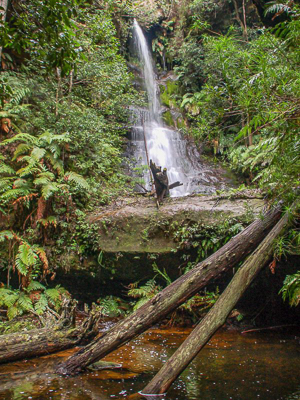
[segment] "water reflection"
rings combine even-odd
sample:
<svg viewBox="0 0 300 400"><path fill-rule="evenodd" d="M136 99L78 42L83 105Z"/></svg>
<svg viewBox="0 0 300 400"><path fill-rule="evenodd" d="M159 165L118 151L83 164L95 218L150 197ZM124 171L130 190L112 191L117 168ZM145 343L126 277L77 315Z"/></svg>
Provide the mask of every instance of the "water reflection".
<svg viewBox="0 0 300 400"><path fill-rule="evenodd" d="M228 399L241 400L263 399L268 400L300 400L300 388L299 363L300 359L299 338L292 335L267 334L243 335L232 332L219 332L175 383L167 396L158 398L173 400L224 400ZM74 349L42 358L0 366L0 400L42 399L73 400L142 399L137 393L142 390L152 377L186 337L189 331L185 330L151 330L105 358L110 362L122 363L122 369L89 371L77 377L60 377L53 373L54 367L64 358L70 355Z"/></svg>

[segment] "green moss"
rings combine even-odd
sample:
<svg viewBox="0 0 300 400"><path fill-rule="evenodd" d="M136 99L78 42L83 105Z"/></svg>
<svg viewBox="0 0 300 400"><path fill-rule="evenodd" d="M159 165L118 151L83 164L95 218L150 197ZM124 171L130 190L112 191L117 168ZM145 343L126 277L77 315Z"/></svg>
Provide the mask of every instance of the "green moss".
<svg viewBox="0 0 300 400"><path fill-rule="evenodd" d="M163 120L166 124L167 125L173 127L175 126L174 121L172 115L170 111L165 111L167 112L163 113Z"/></svg>
<svg viewBox="0 0 300 400"><path fill-rule="evenodd" d="M184 129L186 126L184 121L183 118L179 117L178 116L176 123L177 125L177 129Z"/></svg>

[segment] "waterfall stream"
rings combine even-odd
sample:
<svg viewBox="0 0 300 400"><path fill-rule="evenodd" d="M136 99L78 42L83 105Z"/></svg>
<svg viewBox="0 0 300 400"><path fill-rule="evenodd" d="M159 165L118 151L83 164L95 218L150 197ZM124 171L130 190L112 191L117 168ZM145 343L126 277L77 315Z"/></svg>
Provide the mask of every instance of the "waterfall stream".
<svg viewBox="0 0 300 400"><path fill-rule="evenodd" d="M159 98L159 92L153 65L152 57L145 37L141 28L135 19L133 28L134 38L134 46L140 62L141 66L144 84L147 93L148 101L148 109L144 109L138 108L134 109L134 125L132 129L131 140L131 144L133 155L139 165L147 165L147 151L148 153L148 160L152 159L157 165L167 169L169 183L180 181L183 185L171 190L171 197L185 196L191 193L207 193L214 192L218 179L210 170L199 162L199 155L195 149L190 149L187 143L184 139L179 131L164 126L161 116L161 108ZM150 174L146 170L143 177L147 189L150 189Z"/></svg>

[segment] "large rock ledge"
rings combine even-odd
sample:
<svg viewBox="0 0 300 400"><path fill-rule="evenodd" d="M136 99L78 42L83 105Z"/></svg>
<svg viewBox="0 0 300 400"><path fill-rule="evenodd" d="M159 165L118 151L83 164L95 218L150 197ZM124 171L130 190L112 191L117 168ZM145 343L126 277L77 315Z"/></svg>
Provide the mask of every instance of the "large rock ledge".
<svg viewBox="0 0 300 400"><path fill-rule="evenodd" d="M232 199L225 196L210 196L196 195L179 198L170 198L165 200L158 210L153 198L138 197L121 199L112 205L96 209L88 218L89 223L97 224L99 228L99 246L105 253L168 253L175 249L178 245L174 236L174 232L182 227L196 223L206 226L219 225L229 218L234 218L242 222L250 222L261 213L265 204L259 196L241 194Z"/></svg>

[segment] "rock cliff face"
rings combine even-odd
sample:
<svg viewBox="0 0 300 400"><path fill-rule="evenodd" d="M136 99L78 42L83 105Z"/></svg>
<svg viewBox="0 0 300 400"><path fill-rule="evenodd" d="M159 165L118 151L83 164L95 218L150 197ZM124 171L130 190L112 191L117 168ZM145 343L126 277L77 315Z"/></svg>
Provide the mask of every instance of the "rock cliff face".
<svg viewBox="0 0 300 400"><path fill-rule="evenodd" d="M197 195L180 198L168 198L158 210L153 199L145 198L133 198L123 199L114 205L97 210L89 217L88 221L99 226L100 237L99 246L105 253L133 253L137 254L152 253L170 253L178 248L178 236L176 232L185 227L197 224L199 230L208 226L220 225L230 218L234 218L241 222L249 222L262 211L264 204L263 200L256 198L246 198L226 199L219 197Z"/></svg>

